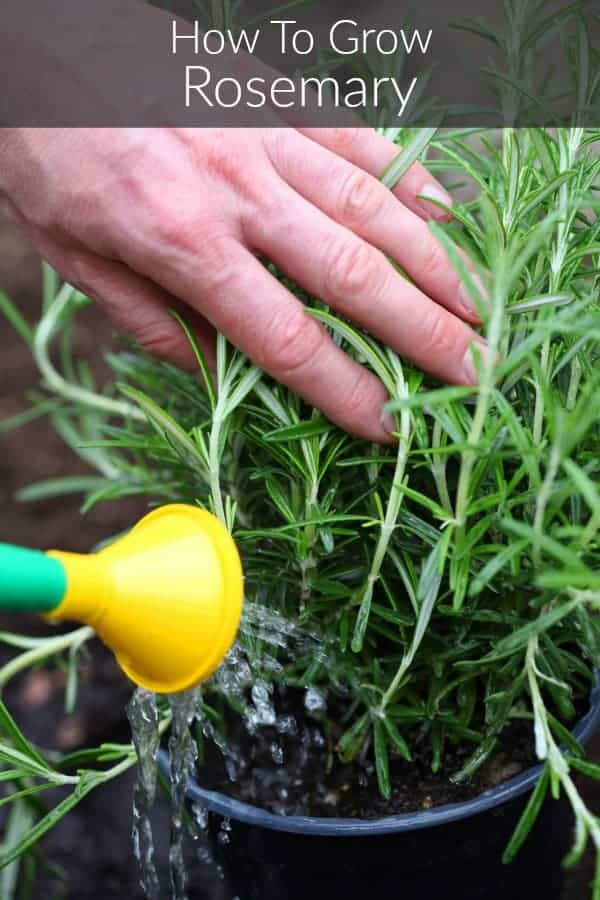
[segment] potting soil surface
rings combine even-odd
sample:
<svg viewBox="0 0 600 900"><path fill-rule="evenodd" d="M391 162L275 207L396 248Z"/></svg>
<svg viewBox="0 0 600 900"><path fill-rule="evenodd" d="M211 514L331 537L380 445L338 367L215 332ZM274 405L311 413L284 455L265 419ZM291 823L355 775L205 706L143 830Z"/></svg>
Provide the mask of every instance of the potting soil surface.
<svg viewBox="0 0 600 900"><path fill-rule="evenodd" d="M226 766L222 752L213 745L207 744L205 758L199 767L198 777L203 786L284 815L371 819L429 809L445 804L464 802L507 780L536 763L531 737L531 724L523 720L513 722L502 735L496 751L468 782L455 784L451 778L466 762L472 750L470 745L454 746L446 743L442 764L436 773L432 773L430 745L426 733L422 738L422 750L412 740L413 757L409 763L395 755L390 756L391 797L387 801L379 793L374 765L370 762L360 765L335 763L328 772L330 758L336 759L336 736L331 725L329 738L324 738L317 719L304 711L301 692L289 691L282 697L276 697L274 707L281 722L292 719L296 723L293 733L282 733L277 724L249 733L240 717L232 715L227 723L228 749L233 749ZM334 704L326 709L331 722L341 719L342 707L337 716Z"/></svg>

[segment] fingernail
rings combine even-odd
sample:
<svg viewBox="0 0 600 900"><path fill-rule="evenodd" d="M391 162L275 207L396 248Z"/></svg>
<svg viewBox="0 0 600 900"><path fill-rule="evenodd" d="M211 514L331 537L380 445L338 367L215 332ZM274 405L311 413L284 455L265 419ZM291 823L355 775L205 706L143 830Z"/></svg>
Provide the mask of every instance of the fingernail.
<svg viewBox="0 0 600 900"><path fill-rule="evenodd" d="M469 383L473 384L477 384L479 380L478 372L485 366L490 357L490 349L488 344L482 339L475 339L468 348L463 359L463 369L465 376Z"/></svg>
<svg viewBox="0 0 600 900"><path fill-rule="evenodd" d="M441 203L448 207L452 207L453 203L451 196L439 185L433 182L429 182L420 190L419 198L423 200L430 200L436 203ZM446 211L435 205L427 206L427 212L435 218L447 218L448 214Z"/></svg>
<svg viewBox="0 0 600 900"><path fill-rule="evenodd" d="M460 304L466 313L471 314L480 315L475 302L471 296L465 282L459 283L459 300ZM471 280L477 292L485 303L489 297L487 289L482 279L475 273L471 273Z"/></svg>

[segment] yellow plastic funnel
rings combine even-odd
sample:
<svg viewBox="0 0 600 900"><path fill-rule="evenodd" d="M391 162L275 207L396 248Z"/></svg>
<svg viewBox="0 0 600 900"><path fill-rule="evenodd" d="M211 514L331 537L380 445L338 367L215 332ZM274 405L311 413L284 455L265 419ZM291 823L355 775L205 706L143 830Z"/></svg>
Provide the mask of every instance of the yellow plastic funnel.
<svg viewBox="0 0 600 900"><path fill-rule="evenodd" d="M1 546L6 562L4 583L0 573L0 606L11 609L10 592L14 609L38 609L51 621L77 620L92 626L104 642L113 650L120 665L135 683L157 692L176 692L191 688L209 677L221 663L236 636L242 610L243 573L235 543L226 528L209 512L192 506L172 505L157 509L142 519L128 534L98 553L86 555L52 551L47 554ZM26 597L35 594L36 598L27 605Z"/></svg>

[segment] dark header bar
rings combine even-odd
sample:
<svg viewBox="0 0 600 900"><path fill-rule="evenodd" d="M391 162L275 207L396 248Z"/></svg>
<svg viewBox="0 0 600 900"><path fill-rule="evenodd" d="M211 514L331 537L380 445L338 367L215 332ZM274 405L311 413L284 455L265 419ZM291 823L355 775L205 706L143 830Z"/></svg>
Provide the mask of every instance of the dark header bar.
<svg viewBox="0 0 600 900"><path fill-rule="evenodd" d="M15 0L0 11L0 124L7 126L186 126L369 125L388 128L435 125L463 127L593 125L600 124L600 18L597 2L545 2L541 0L473 0L363 3L356 0L318 0L281 5L263 0L184 0L152 4L129 0Z"/></svg>

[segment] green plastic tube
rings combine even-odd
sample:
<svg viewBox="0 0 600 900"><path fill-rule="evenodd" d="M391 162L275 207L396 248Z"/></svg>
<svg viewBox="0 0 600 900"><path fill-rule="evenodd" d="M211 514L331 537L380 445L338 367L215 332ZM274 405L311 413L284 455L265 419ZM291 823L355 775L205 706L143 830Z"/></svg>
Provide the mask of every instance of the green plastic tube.
<svg viewBox="0 0 600 900"><path fill-rule="evenodd" d="M55 609L64 597L67 587L67 577L62 563L42 552L7 544L0 543L0 610L10 612L29 612L44 613Z"/></svg>

